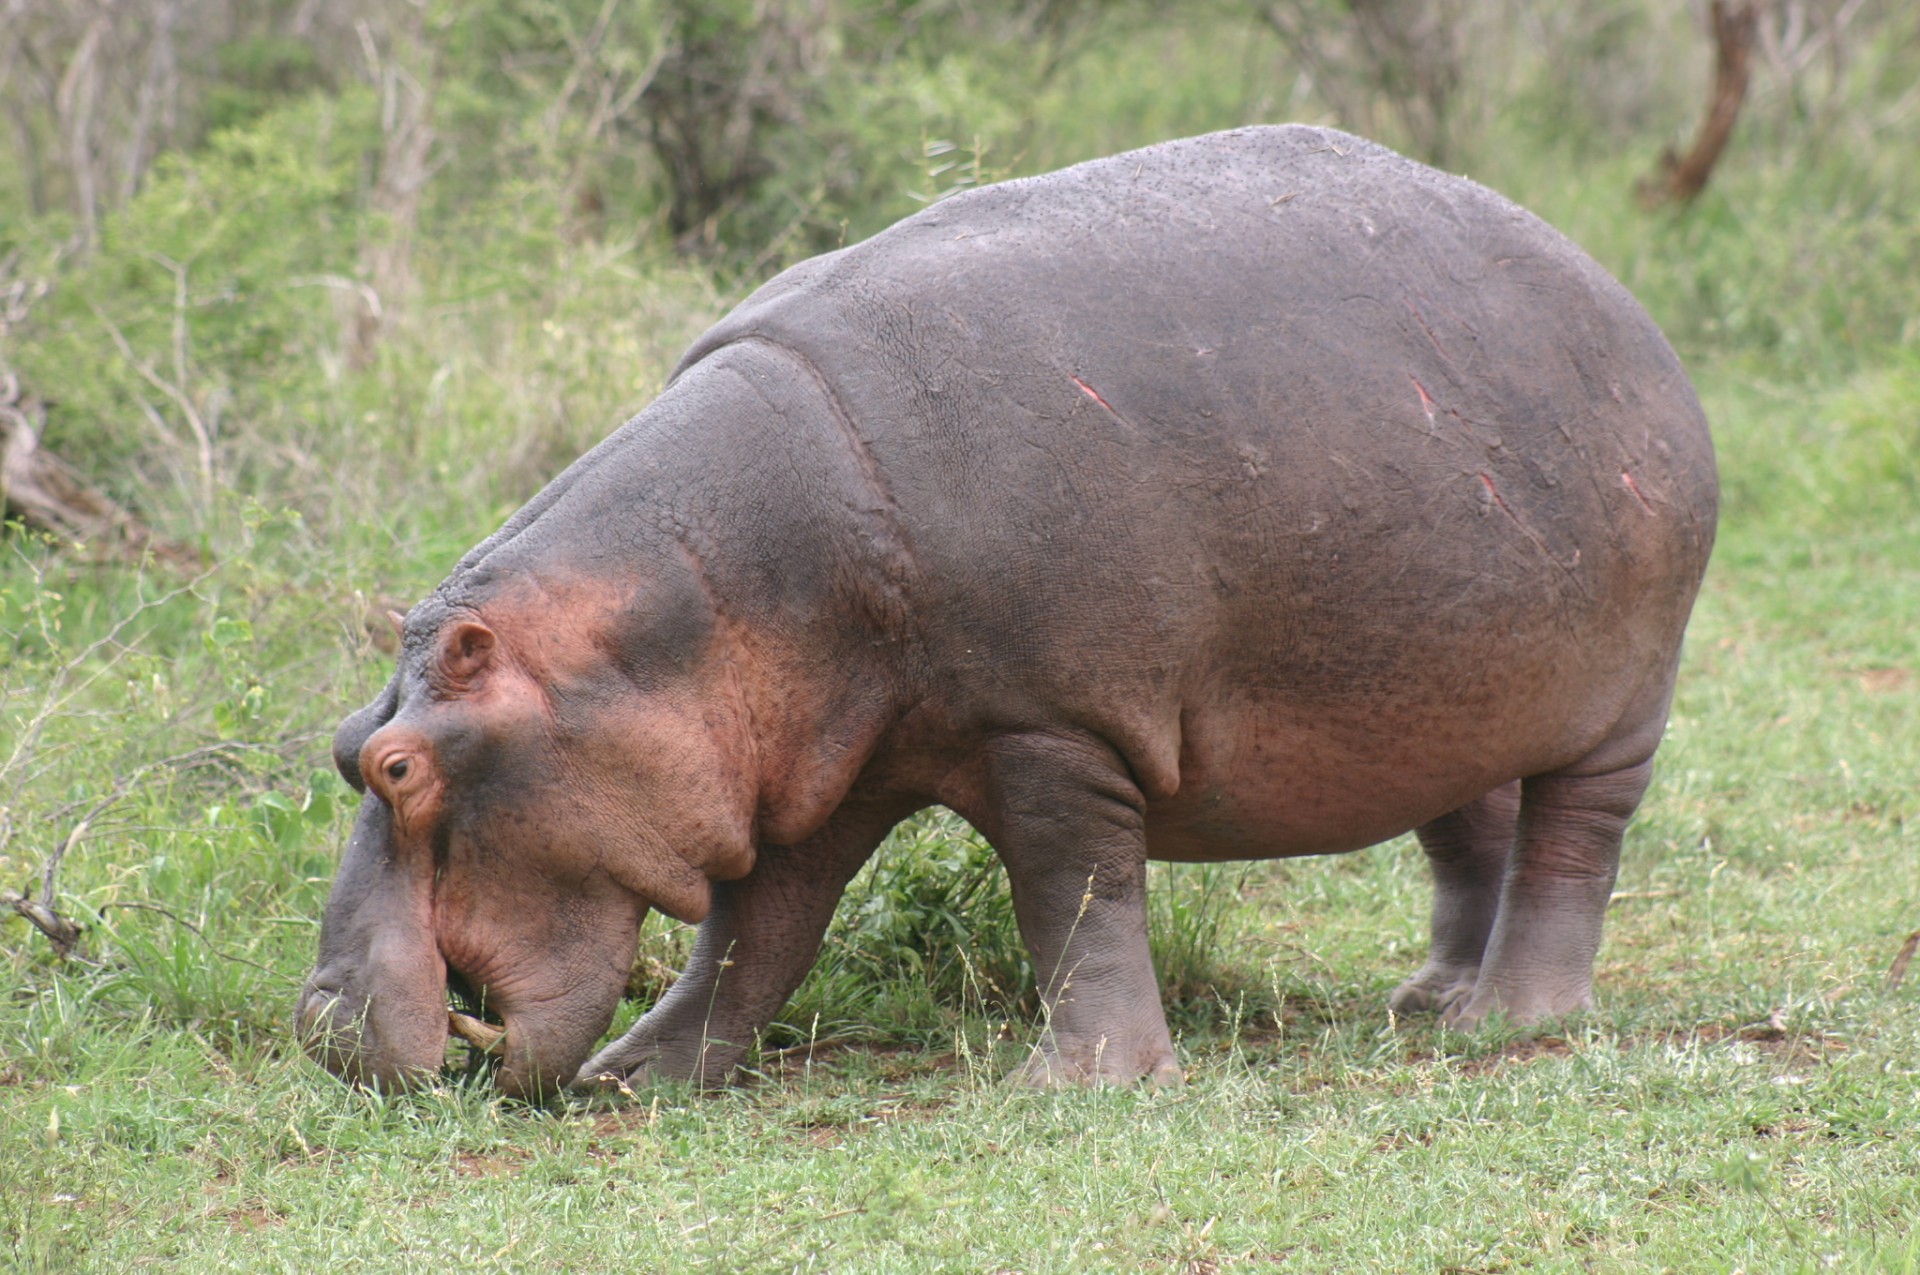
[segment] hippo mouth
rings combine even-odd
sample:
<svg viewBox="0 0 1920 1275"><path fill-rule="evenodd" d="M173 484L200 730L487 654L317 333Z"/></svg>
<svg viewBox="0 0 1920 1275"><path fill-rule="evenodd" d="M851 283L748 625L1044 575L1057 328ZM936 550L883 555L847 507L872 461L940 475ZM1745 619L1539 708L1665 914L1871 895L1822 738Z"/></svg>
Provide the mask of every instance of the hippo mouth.
<svg viewBox="0 0 1920 1275"><path fill-rule="evenodd" d="M487 1006L484 995L476 992L464 977L449 968L447 979L447 1028L449 1040L462 1042L466 1048L464 1062L456 1065L451 1059L442 1073L466 1081L491 1080L501 1064L507 1032L505 1021L498 1011Z"/></svg>

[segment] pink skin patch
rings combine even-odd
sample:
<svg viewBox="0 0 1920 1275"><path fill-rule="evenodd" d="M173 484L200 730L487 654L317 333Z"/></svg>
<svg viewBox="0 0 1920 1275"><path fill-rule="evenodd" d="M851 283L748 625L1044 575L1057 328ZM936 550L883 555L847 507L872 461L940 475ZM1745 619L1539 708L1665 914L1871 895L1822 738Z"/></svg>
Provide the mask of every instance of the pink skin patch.
<svg viewBox="0 0 1920 1275"><path fill-rule="evenodd" d="M1525 523L1509 505L1500 493L1490 475L1479 471L1478 476L1490 499L1545 556L1570 574L1579 564L1582 552L1576 546L1570 559L1563 561L1553 554L1551 548L1540 534Z"/></svg>
<svg viewBox="0 0 1920 1275"><path fill-rule="evenodd" d="M1491 500L1497 504L1499 508L1517 523L1519 520L1497 489L1492 479L1487 473L1481 472L1478 476L1483 484Z"/></svg>
<svg viewBox="0 0 1920 1275"><path fill-rule="evenodd" d="M1406 307L1422 331L1439 354L1449 365L1454 362L1439 340L1437 335L1427 321L1412 297L1403 298Z"/></svg>

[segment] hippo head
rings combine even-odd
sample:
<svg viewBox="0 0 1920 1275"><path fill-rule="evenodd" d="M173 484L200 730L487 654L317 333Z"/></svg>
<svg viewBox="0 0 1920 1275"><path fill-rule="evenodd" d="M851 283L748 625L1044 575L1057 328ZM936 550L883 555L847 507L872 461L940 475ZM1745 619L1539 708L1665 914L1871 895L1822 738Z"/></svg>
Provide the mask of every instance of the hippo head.
<svg viewBox="0 0 1920 1275"><path fill-rule="evenodd" d="M375 702L346 720L333 742L336 765L364 799L324 915L318 963L301 994L296 1025L307 1050L329 1070L355 1083L389 1089L438 1074L446 1052L451 994L505 1027L492 1052L502 1093L532 1097L550 1094L568 1083L610 1021L632 965L639 927L649 906L691 923L707 914L712 880L738 878L752 866L755 800L745 698L731 660L713 658L716 623L696 590L640 591L522 579L477 601L436 595L408 616L395 678Z"/></svg>

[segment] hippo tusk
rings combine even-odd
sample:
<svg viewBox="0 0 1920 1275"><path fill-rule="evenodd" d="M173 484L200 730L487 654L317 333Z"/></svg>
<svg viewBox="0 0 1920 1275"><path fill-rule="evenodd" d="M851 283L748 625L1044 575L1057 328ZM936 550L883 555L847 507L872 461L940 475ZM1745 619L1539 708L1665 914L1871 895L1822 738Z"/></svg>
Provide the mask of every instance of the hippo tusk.
<svg viewBox="0 0 1920 1275"><path fill-rule="evenodd" d="M477 1018L448 1009L448 1035L460 1038L484 1054L493 1052L508 1033L502 1028L496 1027Z"/></svg>

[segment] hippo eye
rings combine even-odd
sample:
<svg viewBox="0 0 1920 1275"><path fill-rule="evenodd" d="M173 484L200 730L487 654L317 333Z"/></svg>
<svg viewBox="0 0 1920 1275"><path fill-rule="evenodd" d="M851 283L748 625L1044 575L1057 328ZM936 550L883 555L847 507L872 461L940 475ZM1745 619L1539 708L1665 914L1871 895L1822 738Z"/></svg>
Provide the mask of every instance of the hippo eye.
<svg viewBox="0 0 1920 1275"><path fill-rule="evenodd" d="M409 760L403 757L391 761L386 768L386 776L393 782L397 783L403 780L409 772L410 766Z"/></svg>

